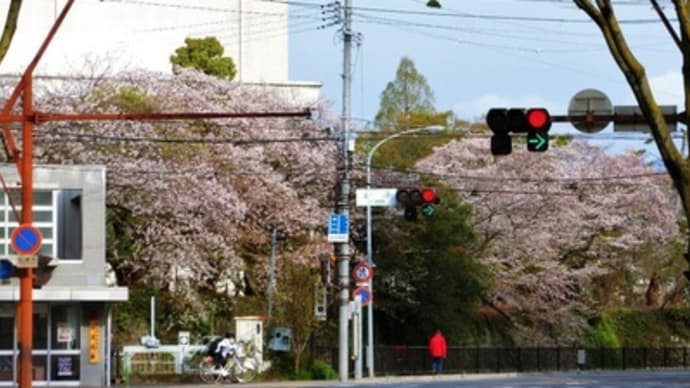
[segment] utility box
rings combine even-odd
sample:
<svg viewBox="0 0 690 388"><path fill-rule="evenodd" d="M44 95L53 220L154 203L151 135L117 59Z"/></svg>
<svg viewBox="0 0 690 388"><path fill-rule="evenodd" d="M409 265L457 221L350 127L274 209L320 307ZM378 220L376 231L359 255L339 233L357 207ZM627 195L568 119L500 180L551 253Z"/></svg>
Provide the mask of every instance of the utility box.
<svg viewBox="0 0 690 388"><path fill-rule="evenodd" d="M235 334L236 340L245 343L249 343L253 345L254 353L254 357L260 366L263 364L262 352L263 350L263 325L264 317L260 316L244 316L242 317L235 317Z"/></svg>
<svg viewBox="0 0 690 388"><path fill-rule="evenodd" d="M178 334L178 345L189 345L190 343L190 332L188 331L179 331Z"/></svg>
<svg viewBox="0 0 690 388"><path fill-rule="evenodd" d="M284 326L280 326L275 328L271 337L269 341L268 348L274 351L280 351L285 352L290 351L292 342L292 334L290 329Z"/></svg>

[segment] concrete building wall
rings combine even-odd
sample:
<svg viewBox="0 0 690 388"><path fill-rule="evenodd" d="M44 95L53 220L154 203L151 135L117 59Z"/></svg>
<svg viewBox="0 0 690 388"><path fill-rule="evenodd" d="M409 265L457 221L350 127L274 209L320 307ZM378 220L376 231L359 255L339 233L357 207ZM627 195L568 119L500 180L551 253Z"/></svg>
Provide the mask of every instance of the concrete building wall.
<svg viewBox="0 0 690 388"><path fill-rule="evenodd" d="M82 189L82 260L61 260L53 272L47 287L105 287L105 219L106 171L104 166L36 166L33 177L35 189L43 188L56 190L65 189ZM12 183L20 182L15 165L3 165L0 170L6 182L12 187Z"/></svg>

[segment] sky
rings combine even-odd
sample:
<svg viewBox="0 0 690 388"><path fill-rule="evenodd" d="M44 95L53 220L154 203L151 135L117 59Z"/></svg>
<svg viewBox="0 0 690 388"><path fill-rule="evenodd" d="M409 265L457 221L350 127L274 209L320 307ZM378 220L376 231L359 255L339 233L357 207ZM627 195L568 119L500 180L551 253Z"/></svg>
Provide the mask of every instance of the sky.
<svg viewBox="0 0 690 388"><path fill-rule="evenodd" d="M357 126L369 126L379 108L380 96L387 83L395 79L395 72L403 56L409 57L434 91L437 110L453 110L459 118L479 122L490 107L547 107L552 114L566 115L571 98L582 89L594 88L604 92L614 105L636 105L628 84L612 57L599 30L585 13L568 0L440 0L444 8L434 9L425 7L426 0L352 0L353 12L352 32L361 35L360 44L354 46L352 56L351 114ZM321 19L322 5L331 4L325 1L303 0L287 1L290 5L289 75L291 80L317 81L323 83L322 96L331 101L334 112L342 113L342 94L343 46L339 25L327 26ZM631 47L645 67L659 104L676 106L682 111L683 98L680 55L672 40L647 0L613 0L616 13ZM555 123L551 132L577 132L569 123ZM660 0L669 17L675 20L673 7L668 0ZM598 136L612 138L611 125Z"/></svg>
<svg viewBox="0 0 690 388"><path fill-rule="evenodd" d="M411 58L434 92L437 111L453 110L460 119L480 122L491 107L546 107L553 115L566 115L570 99L580 90L593 88L604 92L614 105L636 105L629 86L612 58L597 26L570 0L441 0L442 9L426 8L426 0L352 0L353 12L352 30L357 38L352 51L351 113L355 127L370 128L379 106L380 95L387 83L394 80L397 67L404 56ZM98 41L109 50L136 46L145 51L141 58L157 58L164 70L169 71L168 54L181 44L180 31L198 34L218 33L221 24L237 18L237 0L128 0L78 0L72 13L46 54L68 59L52 63L45 58L41 64L50 69L75 57L73 51L93 35L89 23L99 26L109 23L107 40ZM339 24L334 22L335 2L328 0L241 0L243 4L257 7L270 2L287 3L290 15L288 41L288 78L293 81L321 82L321 96L332 102L331 109L336 114L342 113L343 42ZM648 0L612 0L629 43L645 67L659 104L682 106L681 57ZM32 44L38 45L55 17L64 0L34 0L26 2L20 23L23 33L37 35ZM270 51L263 42L286 34L281 26L267 19L268 13L250 11L246 16L261 14L261 24L250 20L251 30L259 34L253 42L261 42L260 51ZM34 51L21 38L17 38L0 71L10 71L13 60L23 67ZM126 37L122 32L135 19L126 15L136 9L138 19L145 18L151 26L134 28ZM612 139L617 148L642 142L621 142L610 126L595 139ZM579 133L566 123L554 123L551 133ZM669 0L658 0L673 19L673 7ZM48 12L31 12L30 8L48 5ZM627 138L648 136L625 134ZM229 42L238 37L230 34Z"/></svg>

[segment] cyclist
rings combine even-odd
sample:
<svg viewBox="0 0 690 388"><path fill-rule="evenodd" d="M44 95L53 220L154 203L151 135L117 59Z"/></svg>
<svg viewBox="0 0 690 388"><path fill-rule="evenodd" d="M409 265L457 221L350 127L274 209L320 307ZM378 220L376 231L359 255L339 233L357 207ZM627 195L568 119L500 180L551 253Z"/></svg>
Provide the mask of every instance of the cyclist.
<svg viewBox="0 0 690 388"><path fill-rule="evenodd" d="M226 375L228 372L223 368L226 364L229 356L234 356L237 347L234 335L230 333L226 333L224 337L218 344L216 348L215 353L216 368L222 370L223 375Z"/></svg>

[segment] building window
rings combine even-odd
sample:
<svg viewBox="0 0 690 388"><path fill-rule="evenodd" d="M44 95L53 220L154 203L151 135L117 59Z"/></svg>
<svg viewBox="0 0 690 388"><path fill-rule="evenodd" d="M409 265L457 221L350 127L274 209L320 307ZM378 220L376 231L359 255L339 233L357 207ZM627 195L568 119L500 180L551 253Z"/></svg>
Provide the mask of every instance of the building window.
<svg viewBox="0 0 690 388"><path fill-rule="evenodd" d="M50 316L51 326L50 336L51 340L50 355L50 379L59 381L70 380L79 380L80 376L80 335L81 309L77 304L51 305L51 312Z"/></svg>
<svg viewBox="0 0 690 388"><path fill-rule="evenodd" d="M78 355L51 355L51 381L68 380L79 380L79 367L80 359Z"/></svg>
<svg viewBox="0 0 690 388"><path fill-rule="evenodd" d="M5 381L13 381L13 364L12 355L0 355L0 382Z"/></svg>
<svg viewBox="0 0 690 388"><path fill-rule="evenodd" d="M13 376L14 332L14 318L11 316L0 316L0 382L5 381L13 381Z"/></svg>
<svg viewBox="0 0 690 388"><path fill-rule="evenodd" d="M14 318L11 316L7 317L3 316L0 316L0 350L13 350L14 332Z"/></svg>
<svg viewBox="0 0 690 388"><path fill-rule="evenodd" d="M57 246L58 250L57 255L60 259L82 260L82 210L81 212L82 195L81 190L61 190L57 196L57 203L58 207L57 215L58 229L57 227L58 237Z"/></svg>
<svg viewBox="0 0 690 388"><path fill-rule="evenodd" d="M42 246L39 254L63 260L82 260L82 189L66 189L64 190L38 190L33 192L33 226L39 229L42 235ZM14 189L11 193L11 203L7 194L3 195L0 204L0 255L15 254L11 246L11 233L19 224L17 217L21 215L21 192ZM12 203L16 206L17 216L12 207Z"/></svg>
<svg viewBox="0 0 690 388"><path fill-rule="evenodd" d="M79 338L79 313L76 305L58 305L51 308L51 322L52 326L51 335L51 350L68 350L79 349L80 345Z"/></svg>

